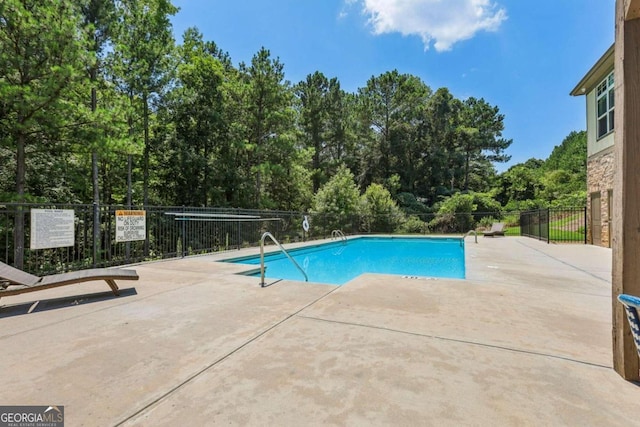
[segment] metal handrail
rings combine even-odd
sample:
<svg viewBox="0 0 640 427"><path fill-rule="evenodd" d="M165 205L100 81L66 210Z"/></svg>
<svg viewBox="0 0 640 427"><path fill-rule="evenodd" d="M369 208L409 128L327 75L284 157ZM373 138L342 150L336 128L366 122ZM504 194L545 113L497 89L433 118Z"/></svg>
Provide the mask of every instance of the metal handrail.
<svg viewBox="0 0 640 427"><path fill-rule="evenodd" d="M342 231L338 229L334 229L331 234L331 238L339 238L344 241L348 240L347 239L345 235Z"/></svg>
<svg viewBox="0 0 640 427"><path fill-rule="evenodd" d="M261 281L260 283L261 287L265 287L265 276L264 253L264 242L267 236L274 242L285 255L298 269L304 276L306 282L308 282L308 276L295 260L292 258L284 248L276 239L270 232L266 232L261 236L260 243L260 249Z"/></svg>
<svg viewBox="0 0 640 427"><path fill-rule="evenodd" d="M463 240L472 233L475 235L475 243L478 243L477 237L477 233L476 230L469 230L465 235L463 238Z"/></svg>

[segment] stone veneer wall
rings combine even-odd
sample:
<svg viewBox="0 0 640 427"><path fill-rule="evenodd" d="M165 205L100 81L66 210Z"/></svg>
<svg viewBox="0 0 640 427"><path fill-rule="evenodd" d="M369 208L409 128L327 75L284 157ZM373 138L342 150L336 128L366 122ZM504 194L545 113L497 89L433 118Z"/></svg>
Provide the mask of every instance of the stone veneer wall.
<svg viewBox="0 0 640 427"><path fill-rule="evenodd" d="M587 235L588 242L592 242L591 227L591 194L600 192L601 208L601 219L602 223L601 230L601 236L602 246L609 247L609 223L611 219L609 216L609 207L608 190L613 190L614 166L614 147L610 147L588 158L587 163L587 222L588 226Z"/></svg>

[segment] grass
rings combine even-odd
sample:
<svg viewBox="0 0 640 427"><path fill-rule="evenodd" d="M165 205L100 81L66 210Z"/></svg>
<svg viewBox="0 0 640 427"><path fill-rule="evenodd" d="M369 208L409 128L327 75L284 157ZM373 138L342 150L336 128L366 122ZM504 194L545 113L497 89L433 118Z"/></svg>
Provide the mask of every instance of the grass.
<svg viewBox="0 0 640 427"><path fill-rule="evenodd" d="M517 236L521 235L521 231L520 226L513 226L511 227L506 227L505 230L505 235L508 236Z"/></svg>
<svg viewBox="0 0 640 427"><path fill-rule="evenodd" d="M552 215L549 224L549 240L563 242L584 242L585 238L584 229L585 229L584 220L584 214L580 212L568 216ZM507 226L505 229L505 235L510 236L517 236L521 235L521 226ZM517 217L505 217L507 224L511 221L517 222Z"/></svg>
<svg viewBox="0 0 640 427"><path fill-rule="evenodd" d="M559 225L562 226L566 225L566 222L562 223L558 221L550 223L549 234L549 240L554 241L567 241L584 242L585 237L584 233L577 231L565 230L558 228ZM521 235L521 230L520 226L510 226L505 229L505 236L517 236Z"/></svg>

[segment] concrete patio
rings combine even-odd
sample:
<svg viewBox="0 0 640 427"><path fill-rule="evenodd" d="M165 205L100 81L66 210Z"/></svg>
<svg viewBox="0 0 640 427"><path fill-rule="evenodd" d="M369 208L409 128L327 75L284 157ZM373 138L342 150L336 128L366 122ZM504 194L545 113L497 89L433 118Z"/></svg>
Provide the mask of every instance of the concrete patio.
<svg viewBox="0 0 640 427"><path fill-rule="evenodd" d="M63 405L68 426L145 425L494 425L554 425L615 426L639 425L640 386L622 380L612 369L611 330L611 249L581 245L551 245L522 237L480 238L477 245L470 236L466 241L467 280L413 279L396 276L364 275L341 287L285 281L261 289L256 278L236 275L244 266L214 262L230 253L137 265L140 281L121 283L124 295L113 298L104 282L93 282L0 299L0 379L1 405Z"/></svg>

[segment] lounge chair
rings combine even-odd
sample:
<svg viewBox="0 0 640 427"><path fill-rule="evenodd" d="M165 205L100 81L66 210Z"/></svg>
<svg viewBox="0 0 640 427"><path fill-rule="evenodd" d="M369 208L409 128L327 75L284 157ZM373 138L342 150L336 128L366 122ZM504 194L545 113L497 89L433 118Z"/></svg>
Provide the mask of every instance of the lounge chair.
<svg viewBox="0 0 640 427"><path fill-rule="evenodd" d="M503 223L493 223L491 228L489 231L483 232L484 236L494 237L495 236L504 236L505 234L504 227L505 229L505 224Z"/></svg>
<svg viewBox="0 0 640 427"><path fill-rule="evenodd" d="M138 280L139 277L135 270L121 269L109 269L105 268L82 270L39 277L28 273L0 262L0 298L7 296L14 295L84 282L98 280L104 280L108 284L115 296L119 296L119 288L114 280Z"/></svg>
<svg viewBox="0 0 640 427"><path fill-rule="evenodd" d="M640 319L639 315L640 305L640 298L633 296L625 294L620 294L617 299L624 305L629 323L632 334L635 342L639 357L640 357Z"/></svg>

